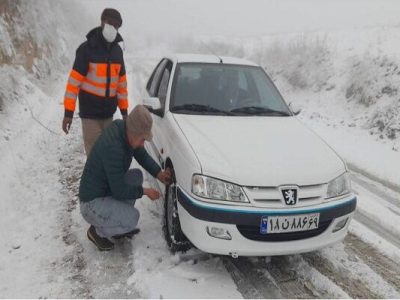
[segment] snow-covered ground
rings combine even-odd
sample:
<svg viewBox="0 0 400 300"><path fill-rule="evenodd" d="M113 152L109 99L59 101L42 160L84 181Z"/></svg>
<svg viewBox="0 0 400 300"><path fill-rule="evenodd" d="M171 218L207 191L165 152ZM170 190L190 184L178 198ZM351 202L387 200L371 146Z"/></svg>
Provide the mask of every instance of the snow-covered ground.
<svg viewBox="0 0 400 300"><path fill-rule="evenodd" d="M400 292L400 181L399 95L397 89L400 39L398 18L400 6L397 1L360 0L334 1L307 0L235 1L123 1L87 0L74 9L56 10L53 17L46 14L46 20L37 19L41 12L49 9L49 2L32 1L35 8L31 14L33 23L20 24L22 30L31 25L32 34L45 41L58 54L37 61L31 73L26 72L26 66L16 58L11 65L0 65L0 163L1 169L0 234L3 244L0 248L0 296L5 297L88 297L218 298L319 297L400 298ZM233 55L252 59L264 66L273 78L287 100L304 108L299 118L328 142L347 162L352 171L353 187L358 196L359 206L345 242L314 253L266 259L235 259L204 254L196 250L174 255L168 251L162 235L162 203L141 199L138 204L142 232L131 241L120 242L114 251L100 254L86 238L87 225L79 214L77 192L79 177L85 161L79 119L75 117L71 134L67 136L61 133L62 100L68 69L78 42L91 27L96 25L101 10L107 6L113 6L121 10L124 19L125 57L127 65L131 108L142 100L144 84L157 61L164 53L173 51L202 52ZM65 23L81 14L87 16L81 27L59 24L56 30L49 30L51 39L46 40L42 28L54 26L56 20ZM0 14L1 51L18 51L4 33L5 19ZM56 69L45 75L49 66Z"/></svg>

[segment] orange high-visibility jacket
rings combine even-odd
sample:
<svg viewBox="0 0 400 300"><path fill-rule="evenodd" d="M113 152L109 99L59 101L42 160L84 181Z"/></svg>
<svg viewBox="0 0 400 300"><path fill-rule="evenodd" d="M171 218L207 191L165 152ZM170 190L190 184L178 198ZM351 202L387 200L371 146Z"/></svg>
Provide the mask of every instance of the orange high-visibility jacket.
<svg viewBox="0 0 400 300"><path fill-rule="evenodd" d="M126 73L122 50L118 43L122 41L122 37L118 34L116 40L112 43L107 43L103 37L101 27L97 27L89 32L87 36L87 40L79 46L77 50L74 64L69 76L64 99L65 117L72 117L75 111L76 101L79 95L79 114L81 118L103 119L112 117L118 105L122 115L126 115L128 107L128 98Z"/></svg>

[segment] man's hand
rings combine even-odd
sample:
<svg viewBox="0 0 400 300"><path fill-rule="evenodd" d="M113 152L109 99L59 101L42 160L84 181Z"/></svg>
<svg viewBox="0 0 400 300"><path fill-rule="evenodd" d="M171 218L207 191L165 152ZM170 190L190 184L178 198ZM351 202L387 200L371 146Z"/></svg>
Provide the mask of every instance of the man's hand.
<svg viewBox="0 0 400 300"><path fill-rule="evenodd" d="M66 135L67 133L68 135L72 122L72 118L66 117L64 117L63 120L62 124L62 128Z"/></svg>
<svg viewBox="0 0 400 300"><path fill-rule="evenodd" d="M172 172L170 168L166 168L166 170L164 171L160 171L157 175L157 179L159 180L166 185L170 185L172 182Z"/></svg>
<svg viewBox="0 0 400 300"><path fill-rule="evenodd" d="M160 198L160 194L157 190L150 188L143 188L143 194L147 196L152 200L156 200Z"/></svg>

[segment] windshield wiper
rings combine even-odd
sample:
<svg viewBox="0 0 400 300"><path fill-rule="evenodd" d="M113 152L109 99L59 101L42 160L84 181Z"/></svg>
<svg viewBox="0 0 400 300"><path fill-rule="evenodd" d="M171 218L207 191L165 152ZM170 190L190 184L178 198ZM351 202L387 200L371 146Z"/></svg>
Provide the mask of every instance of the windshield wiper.
<svg viewBox="0 0 400 300"><path fill-rule="evenodd" d="M185 111L198 112L206 112L217 113L227 115L234 115L234 113L227 111L221 110L214 107L208 106L210 105L194 104L186 104L182 105L175 106L170 110L173 112Z"/></svg>
<svg viewBox="0 0 400 300"><path fill-rule="evenodd" d="M248 106L246 107L236 108L231 110L230 112L233 113L242 113L250 115L263 115L267 114L269 115L273 115L290 116L290 113L282 111L275 110L265 107L252 106Z"/></svg>

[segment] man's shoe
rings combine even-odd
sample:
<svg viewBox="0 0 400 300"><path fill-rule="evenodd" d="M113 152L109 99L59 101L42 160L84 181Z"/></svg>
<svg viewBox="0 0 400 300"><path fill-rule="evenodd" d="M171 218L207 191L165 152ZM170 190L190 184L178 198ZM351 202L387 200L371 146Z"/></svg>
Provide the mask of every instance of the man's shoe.
<svg viewBox="0 0 400 300"><path fill-rule="evenodd" d="M114 248L114 244L109 240L107 238L103 238L101 237L97 234L94 226L90 226L90 227L87 232L88 239L94 243L100 251L108 251L113 249Z"/></svg>
<svg viewBox="0 0 400 300"><path fill-rule="evenodd" d="M140 229L139 228L135 228L135 229L131 231L124 234L113 236L114 239L118 239L127 238L132 239L134 235L138 234L140 231Z"/></svg>

